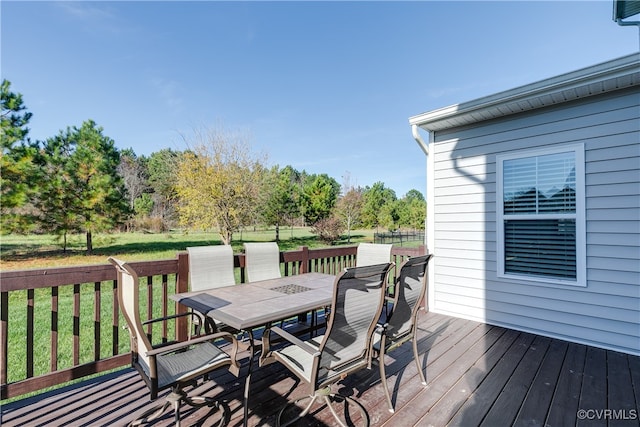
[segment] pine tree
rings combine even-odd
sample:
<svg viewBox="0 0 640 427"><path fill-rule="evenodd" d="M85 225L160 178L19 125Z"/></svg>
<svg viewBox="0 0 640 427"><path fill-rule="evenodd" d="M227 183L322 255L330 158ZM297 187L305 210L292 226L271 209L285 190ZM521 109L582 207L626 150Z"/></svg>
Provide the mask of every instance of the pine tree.
<svg viewBox="0 0 640 427"><path fill-rule="evenodd" d="M98 232L109 231L124 222L129 211L125 190L121 176L116 172L120 161L120 154L114 145L114 141L103 134L103 129L91 120L83 122L81 127L68 128L55 137L47 139L36 160L39 166L39 189L36 204L40 212L40 222L43 229L56 234L64 240L64 247L66 251L66 238L69 233L85 233L87 250L89 254L93 251L93 233Z"/></svg>

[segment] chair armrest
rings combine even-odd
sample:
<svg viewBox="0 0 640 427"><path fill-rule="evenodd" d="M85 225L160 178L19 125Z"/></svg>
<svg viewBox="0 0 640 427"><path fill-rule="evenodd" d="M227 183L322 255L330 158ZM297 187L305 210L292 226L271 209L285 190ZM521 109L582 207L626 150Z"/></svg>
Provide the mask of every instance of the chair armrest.
<svg viewBox="0 0 640 427"><path fill-rule="evenodd" d="M157 322L174 319L181 317L189 316L193 316L202 319L201 316L196 313L192 311L190 312L183 313L171 315L164 317L156 318L147 320L143 322L142 321L142 325L145 325Z"/></svg>
<svg viewBox="0 0 640 427"><path fill-rule="evenodd" d="M299 347L306 352L315 357L319 356L321 353L320 351L309 344L301 340L290 333L277 326L270 327L270 331L275 333L291 343Z"/></svg>
<svg viewBox="0 0 640 427"><path fill-rule="evenodd" d="M191 345L197 344L202 342L211 341L221 338L231 341L233 345L231 358L235 359L235 355L237 352L237 339L231 334L227 332L219 332L217 333L200 336L189 340L153 349L145 353L148 356L154 356L175 351L180 350Z"/></svg>

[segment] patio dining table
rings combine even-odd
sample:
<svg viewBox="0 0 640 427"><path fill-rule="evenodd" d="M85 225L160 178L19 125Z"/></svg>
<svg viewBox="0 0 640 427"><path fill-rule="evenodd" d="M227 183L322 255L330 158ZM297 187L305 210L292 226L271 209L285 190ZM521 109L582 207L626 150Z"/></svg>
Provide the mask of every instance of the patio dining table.
<svg viewBox="0 0 640 427"><path fill-rule="evenodd" d="M253 330L262 327L267 327L271 324L294 316L331 305L335 275L312 272L291 276L199 291L175 294L171 296L172 299L192 309L239 331L245 331L249 334L250 356L248 373L245 379L244 400L244 426L248 419L248 404L251 375L255 357Z"/></svg>

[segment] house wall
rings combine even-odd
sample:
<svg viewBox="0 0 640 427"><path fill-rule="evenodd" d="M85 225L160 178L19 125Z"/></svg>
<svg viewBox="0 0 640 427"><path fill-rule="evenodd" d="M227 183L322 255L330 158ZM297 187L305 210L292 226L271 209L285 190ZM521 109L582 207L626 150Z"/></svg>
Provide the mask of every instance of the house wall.
<svg viewBox="0 0 640 427"><path fill-rule="evenodd" d="M640 90L637 86L615 92L466 127L432 133L430 163L433 173L433 195L429 209L433 225L432 251L435 255L430 303L430 310L633 354L640 354ZM584 142L585 152L587 286L555 285L529 281L498 278L496 271L496 154L531 148Z"/></svg>

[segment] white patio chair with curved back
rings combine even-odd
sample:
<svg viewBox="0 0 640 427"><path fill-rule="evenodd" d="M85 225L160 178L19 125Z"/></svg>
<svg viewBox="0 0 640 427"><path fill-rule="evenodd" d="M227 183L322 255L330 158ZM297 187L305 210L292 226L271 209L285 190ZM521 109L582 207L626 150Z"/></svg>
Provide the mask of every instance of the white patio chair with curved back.
<svg viewBox="0 0 640 427"><path fill-rule="evenodd" d="M247 280L251 282L272 279L281 277L280 264L280 252L278 244L274 242L255 242L251 243L244 243L245 257L245 268Z"/></svg>
<svg viewBox="0 0 640 427"><path fill-rule="evenodd" d="M381 380L390 412L394 412L394 407L392 403L386 379L384 356L389 352L399 347L408 341L412 341L414 359L423 385L427 384L419 359L417 344L417 317L421 309L420 302L424 300L428 284L428 264L433 255L430 254L411 258L402 263L394 288L394 295L390 313L385 324L379 326L374 335L373 344L373 357L378 361Z"/></svg>
<svg viewBox="0 0 640 427"><path fill-rule="evenodd" d="M373 265L390 262L391 258L392 244L383 244L362 242L357 246L356 261L356 266L362 266ZM391 280L393 280L395 273L394 271L390 272ZM385 316L388 314L388 308L386 305L384 310Z"/></svg>
<svg viewBox="0 0 640 427"><path fill-rule="evenodd" d="M233 249L230 245L212 245L208 246L187 247L189 258L189 279L191 291L197 291L215 288L235 285Z"/></svg>
<svg viewBox="0 0 640 427"><path fill-rule="evenodd" d="M277 361L281 363L294 374L308 387L309 395L286 405L278 414L277 425L281 425L283 418L287 418L287 409L301 410L296 404L305 399L310 400L303 410L283 425L288 425L307 415L319 397L329 408L332 414L342 427L347 421L341 418L333 405L332 400L342 402L348 409L352 404L360 414L363 425L369 425L369 418L366 409L351 397L341 396L332 392L331 387L348 375L364 368L370 367L371 339L384 304L387 279L392 263L377 265L349 268L338 275L334 283L332 307L325 334L304 342L278 327L270 327L263 335L263 347L260 361L262 365ZM271 349L271 335L279 335L291 344L280 349ZM350 413L344 417L352 418Z"/></svg>
<svg viewBox="0 0 640 427"><path fill-rule="evenodd" d="M189 266L189 285L191 291L198 291L221 287L231 286L236 284L234 270L234 256L232 247L229 245L208 245L210 246L187 247ZM216 331L222 324L214 320L202 313L205 323L205 330L208 332Z"/></svg>
<svg viewBox="0 0 640 427"><path fill-rule="evenodd" d="M163 344L156 346L152 345L143 327L149 323L177 318L182 315L174 315L142 322L140 317L139 296L139 276L132 266L123 261L110 257L109 261L114 265L117 271L117 290L118 302L129 332L131 347L131 364L138 372L150 390L150 399L155 400L158 396L158 392L168 388L172 388L164 403L142 413L139 418L129 424L137 425L153 421L162 415L169 406L173 406L175 424L180 425L180 407L183 402L195 407L209 406L223 410L218 425L225 425L229 417L228 408L210 397L198 396L189 397L183 389L184 385L195 384L198 379L206 376L214 370L225 368L238 377L240 367L236 359L238 344L234 336L224 332L195 337L185 342ZM229 352L222 351L214 342L222 338L231 343Z"/></svg>
<svg viewBox="0 0 640 427"><path fill-rule="evenodd" d="M363 242L358 244L356 256L356 267L360 266L373 265L390 262L391 256L392 244L365 243Z"/></svg>

